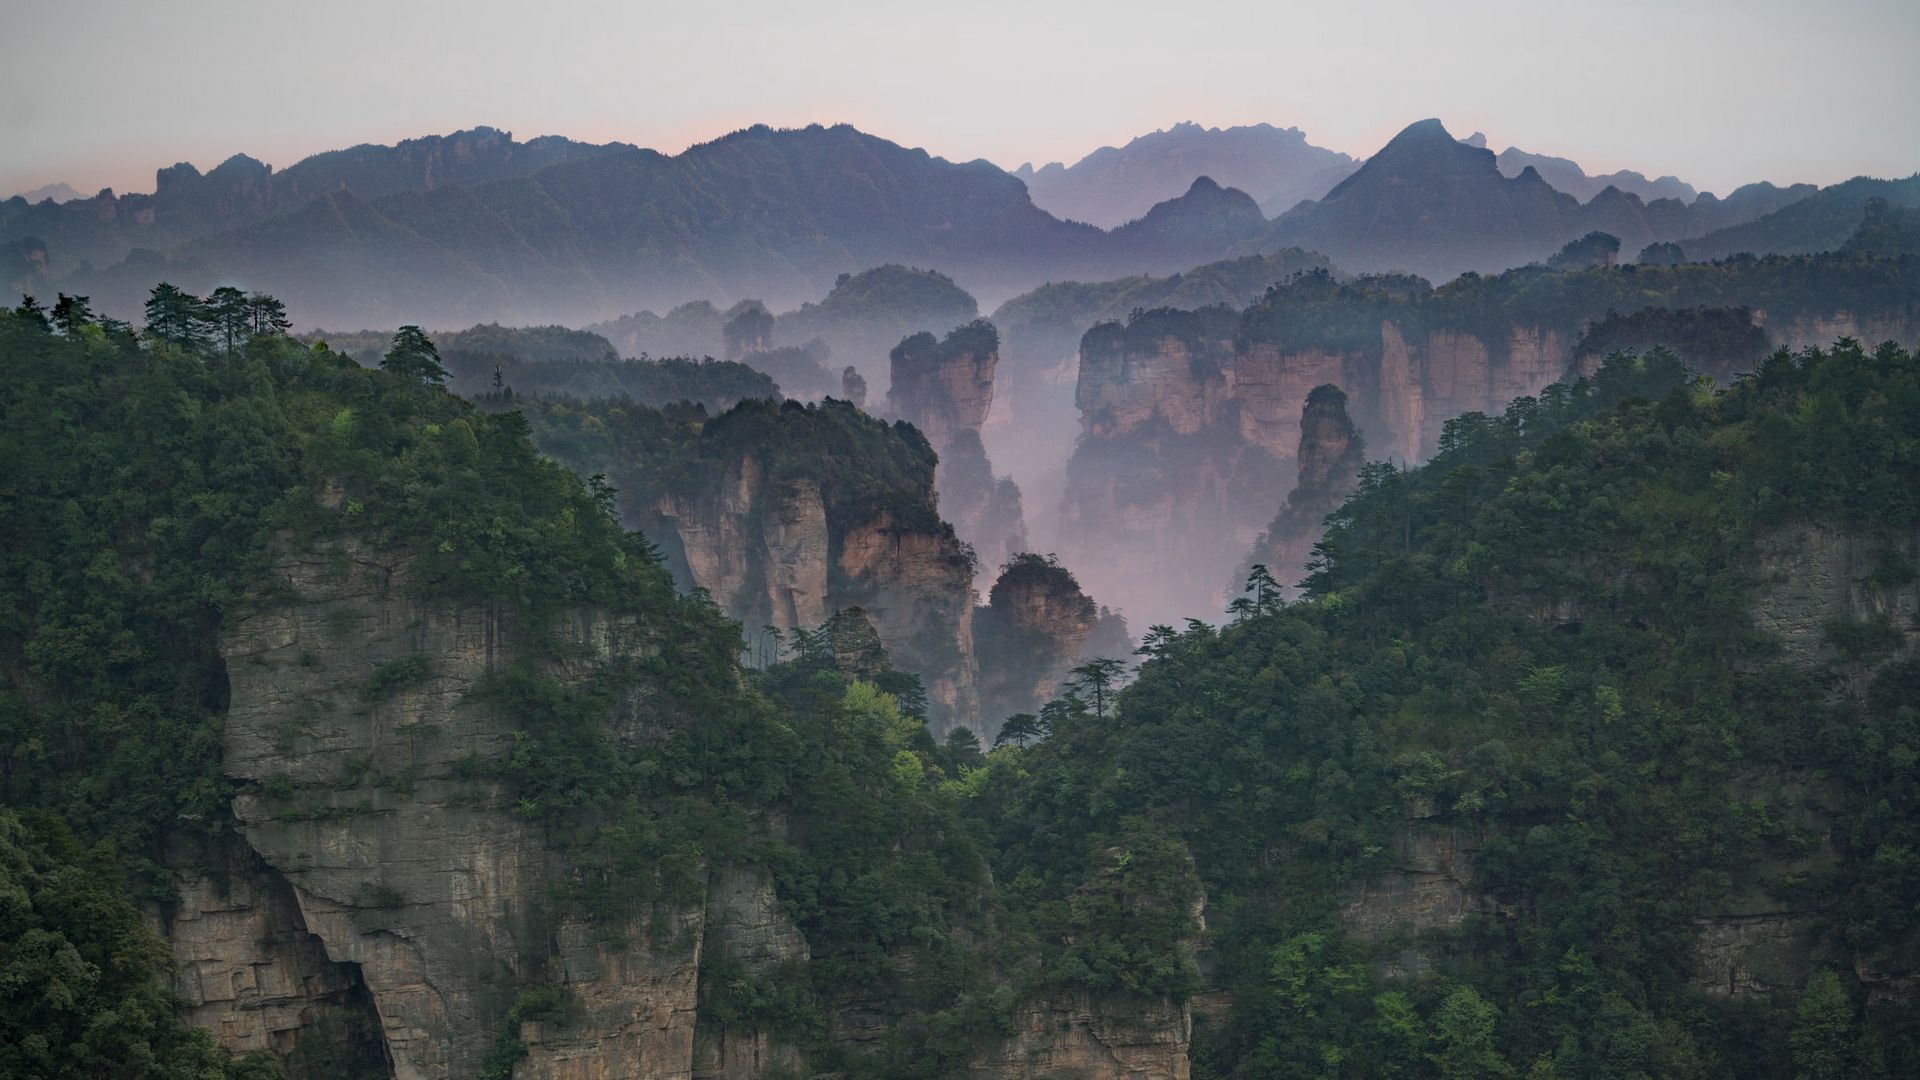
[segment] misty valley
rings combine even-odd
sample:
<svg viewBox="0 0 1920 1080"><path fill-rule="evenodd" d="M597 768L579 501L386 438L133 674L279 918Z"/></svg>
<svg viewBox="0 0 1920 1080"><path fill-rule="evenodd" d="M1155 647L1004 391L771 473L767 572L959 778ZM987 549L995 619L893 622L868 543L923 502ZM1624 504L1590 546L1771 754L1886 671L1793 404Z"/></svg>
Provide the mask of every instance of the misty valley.
<svg viewBox="0 0 1920 1080"><path fill-rule="evenodd" d="M1702 190L1677 176L1596 170L1418 120L1362 158L1316 145L1297 127L1176 125L1064 164L957 163L850 126L746 127L678 153L484 127L319 153L277 170L249 156L158 169L151 194L51 187L0 201L0 1076L260 1080L1524 1078L1538 1080L1920 1076L1920 175Z"/></svg>

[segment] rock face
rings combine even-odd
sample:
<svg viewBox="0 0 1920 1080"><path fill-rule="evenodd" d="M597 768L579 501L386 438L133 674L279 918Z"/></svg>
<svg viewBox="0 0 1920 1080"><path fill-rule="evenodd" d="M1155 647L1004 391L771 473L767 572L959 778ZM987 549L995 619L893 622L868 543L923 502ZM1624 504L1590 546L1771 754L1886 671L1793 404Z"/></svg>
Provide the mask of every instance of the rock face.
<svg viewBox="0 0 1920 1080"><path fill-rule="evenodd" d="M1019 1011L1014 1018L1015 1033L977 1056L961 1075L970 1080L1020 1080L1042 1077L1064 1080L1188 1080L1190 1069L1187 1055L1191 1034L1191 1019L1185 1006L1166 999L1108 1002L1079 997L1037 1003Z"/></svg>
<svg viewBox="0 0 1920 1080"><path fill-rule="evenodd" d="M889 406L894 415L915 425L938 452L944 450L961 430L977 434L992 406L995 368L998 362L998 335L989 322L977 321L953 330L943 341L924 331L904 339L891 353Z"/></svg>
<svg viewBox="0 0 1920 1080"><path fill-rule="evenodd" d="M1068 671L1080 660L1098 619L1096 604L1080 588L1074 576L1055 561L1031 553L1015 559L1002 572L989 592L990 604L976 609L974 624L980 668L984 728L978 734L990 744L1005 717L1020 712L1035 712L1056 694Z"/></svg>
<svg viewBox="0 0 1920 1080"><path fill-rule="evenodd" d="M412 559L345 539L279 554L272 587L222 635L231 691L224 763L235 785L236 838L224 848L182 847L169 858L182 871L178 902L157 916L180 964L178 983L192 1019L232 1049L289 1052L316 1039L343 1040L369 1070L404 1080L477 1076L502 1038L516 1037L526 1052L512 1073L519 1080L602 1080L617 1076L696 1080L763 1080L811 1073L803 1051L762 1031L732 1026L715 1000L731 979L780 980L813 954L760 866L712 865L700 896L661 903L622 926L589 925L556 908L550 887L566 868L539 823L502 806L497 783L461 763L506 753L522 721L483 691L489 673L530 660L564 681L584 680L616 657L645 657L654 647L643 619L579 609L563 614L536 639L504 612L484 604L422 598L413 587ZM1013 1037L982 1044L964 1075L1184 1078L1188 1014L1177 1002L1071 1000L1027 1005ZM898 1001L834 1001L829 1030L853 1048L902 1020ZM615 735L644 742L697 719L666 716L643 685L622 696ZM865 613L848 610L827 625L829 639L852 665L887 662ZM506 1021L522 988L562 987L568 1021ZM878 526L850 544L859 566L928 557Z"/></svg>
<svg viewBox="0 0 1920 1080"><path fill-rule="evenodd" d="M817 484L802 479L779 485L769 483L756 457L746 454L727 466L713 483L689 496L670 495L638 524L651 535L663 535L662 523L677 539L678 561L693 585L706 589L722 608L752 631L769 624L784 630L797 626L815 627L829 614L828 591L831 546L825 506Z"/></svg>
<svg viewBox="0 0 1920 1080"><path fill-rule="evenodd" d="M1220 308L1188 313L1162 309L1139 314L1127 324L1101 324L1085 335L1076 397L1081 413L1081 438L1069 463L1061 510L1060 544L1064 557L1092 594L1123 606L1135 625L1175 621L1225 604L1224 582L1254 542L1270 508L1282 499L1285 481L1271 451L1245 438L1241 403L1233 398L1232 313Z"/></svg>
<svg viewBox="0 0 1920 1080"><path fill-rule="evenodd" d="M838 547L831 600L833 608L860 607L869 615L895 667L921 675L929 701L929 727L940 737L957 727L980 728L980 710L973 645L973 561L951 536L898 528L884 514L849 531Z"/></svg>
<svg viewBox="0 0 1920 1080"><path fill-rule="evenodd" d="M1870 341L1911 339L1920 313L1895 309L1870 318L1843 311L1820 317L1772 318L1760 309L1651 309L1582 326L1484 316L1412 278L1377 279L1364 292L1315 273L1296 277L1247 310L1151 311L1089 329L1082 340L1076 396L1082 435L1070 462L1061 506L1060 547L1096 596L1125 606L1137 622L1172 622L1225 602L1219 583L1232 579L1265 522L1248 507L1273 506L1294 486L1309 395L1323 385L1345 393L1347 417L1374 456L1414 464L1434 454L1447 422L1469 411L1498 415L1513 400L1595 371L1609 350L1660 341L1679 350L1684 360L1724 381L1750 368L1768 347L1828 344L1843 334Z"/></svg>
<svg viewBox="0 0 1920 1080"><path fill-rule="evenodd" d="M1835 655L1828 630L1835 621L1856 624L1883 622L1890 636L1888 655L1909 655L1920 645L1920 588L1910 581L1899 585L1881 584L1877 570L1890 562L1911 567L1920 563L1920 529L1869 537L1814 524L1803 524L1765 536L1760 543L1759 559L1762 588L1753 612L1757 627L1777 637L1786 662L1809 668L1831 661ZM1864 681L1864 671L1854 678Z"/></svg>
<svg viewBox="0 0 1920 1080"><path fill-rule="evenodd" d="M1366 942L1399 942L1405 947L1377 964L1376 973L1382 977L1407 979L1425 977L1433 971L1434 948L1422 938L1458 929L1472 914L1509 916L1514 910L1475 888L1474 857L1482 838L1470 832L1413 819L1396 831L1391 848L1392 870L1343 894L1338 915L1341 926L1349 935Z"/></svg>
<svg viewBox="0 0 1920 1080"><path fill-rule="evenodd" d="M1265 565L1284 589L1296 591L1313 548L1323 533L1325 517L1337 508L1355 488L1365 457L1365 442L1346 412L1346 395L1337 387L1326 383L1309 393L1300 424L1296 487L1254 548L1248 563Z"/></svg>
<svg viewBox="0 0 1920 1080"><path fill-rule="evenodd" d="M923 331L907 338L891 351L889 406L893 414L918 428L940 457L935 479L943 515L982 558L994 565L1027 548L1018 487L1008 478L996 478L979 433L992 408L998 356L998 333L990 322L977 320L952 330L943 340Z"/></svg>
<svg viewBox="0 0 1920 1080"><path fill-rule="evenodd" d="M669 495L652 508L627 508L627 523L661 542L671 566L689 585L706 589L728 615L740 621L751 638L767 625L782 631L818 627L835 612L855 606L865 610L895 666L920 675L928 693L931 724L939 734L955 726L978 727L980 717L972 633L973 563L957 537L949 532L899 525L885 511L850 524L832 525L819 486L805 479L776 484L750 453L725 466L692 495Z"/></svg>
<svg viewBox="0 0 1920 1080"><path fill-rule="evenodd" d="M492 807L498 793L459 772L461 759L505 754L516 722L473 692L488 673L526 654L518 628L487 607L417 601L409 593L409 559L343 542L326 550L285 555L275 573L289 600L266 602L229 629L222 643L232 685L224 768L241 787L232 807L245 841L286 884L304 925L335 963L355 965L377 1011L397 1080L472 1076L504 1024L517 984L550 980L568 986L582 1016L564 1031L521 1031L530 1049L520 1076L563 1078L614 1075L689 1076L701 936L700 908L664 910L627 928L619 944L581 923L547 912L547 885L561 869L536 825ZM643 628L582 610L563 620L560 635L578 657L560 673L577 678L609 658L647 650ZM649 719L636 707L634 735L641 736Z"/></svg>
<svg viewBox="0 0 1920 1080"><path fill-rule="evenodd" d="M238 1053L265 1051L284 1057L318 1034L331 1033L346 1043L351 1058L371 1072L382 1067L385 1055L378 1022L356 966L329 958L324 942L310 931L292 887L241 843L198 843L181 840L167 854L175 874L176 898L159 916L159 928L171 947L176 967L174 990L185 1002L187 1021L214 1034L222 1045Z"/></svg>

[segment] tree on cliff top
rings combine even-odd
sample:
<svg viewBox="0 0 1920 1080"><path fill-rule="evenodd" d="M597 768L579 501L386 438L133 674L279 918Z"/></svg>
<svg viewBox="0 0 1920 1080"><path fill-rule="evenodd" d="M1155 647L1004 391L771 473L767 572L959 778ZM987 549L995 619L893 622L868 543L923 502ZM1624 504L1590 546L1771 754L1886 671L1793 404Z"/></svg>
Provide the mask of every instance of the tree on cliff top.
<svg viewBox="0 0 1920 1080"><path fill-rule="evenodd" d="M441 364L437 347L418 325L403 326L395 333L393 344L382 359L380 367L393 374L415 381L438 385L446 380L448 373Z"/></svg>

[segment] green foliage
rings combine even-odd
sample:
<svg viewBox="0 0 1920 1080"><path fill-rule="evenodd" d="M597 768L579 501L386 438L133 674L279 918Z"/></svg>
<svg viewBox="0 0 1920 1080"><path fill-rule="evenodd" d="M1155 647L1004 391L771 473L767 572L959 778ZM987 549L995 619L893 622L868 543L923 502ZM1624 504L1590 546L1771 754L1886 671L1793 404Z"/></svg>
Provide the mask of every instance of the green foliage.
<svg viewBox="0 0 1920 1080"><path fill-rule="evenodd" d="M1717 393L1666 352L1612 357L1594 376L1514 403L1501 417L1468 415L1448 424L1438 457L1418 470L1368 465L1358 491L1332 519L1304 604L1249 606L1227 627L1154 628L1139 672L1102 723L1080 687L1049 709L1049 737L992 753L978 808L993 831L996 872L1015 910L1048 911L1102 878L1102 838L1124 827L1150 827L1189 853L1206 897L1213 984L1233 991L1233 1013L1198 1036L1196 1076L1487 1076L1782 1075L1788 1051L1781 1013L1695 992L1695 921L1729 909L1736 889L1826 899L1859 955L1907 955L1920 880L1920 820L1914 815L1920 664L1884 658L1885 628L1862 631L1874 648L1828 651L1832 672L1785 667L1751 616L1760 538L1809 519L1866 538L1904 536L1920 518L1920 363L1903 349L1836 348L1768 358L1753 375ZM1473 892L1513 907L1417 944L1444 979L1412 982L1394 999L1373 973L1415 943L1344 937L1338 905L1389 869L1396 846L1474 836ZM1808 881L1805 840L1782 826L1785 780L1811 768L1831 778L1835 862ZM1904 1006L1860 1022L1895 1076L1920 1061ZM1154 985L1144 974L1179 957L1183 938L1169 931L1089 985ZM1851 671L1864 691L1831 698L1827 679ZM1739 794L1757 776L1762 797Z"/></svg>
<svg viewBox="0 0 1920 1080"><path fill-rule="evenodd" d="M1593 231L1564 245L1556 254L1548 259L1547 266L1554 270L1576 270L1614 265L1621 247L1619 238L1605 232Z"/></svg>
<svg viewBox="0 0 1920 1080"><path fill-rule="evenodd" d="M380 363L381 368L399 377L436 385L445 381L448 373L440 362L437 348L432 341L417 325L402 326L395 334L392 345L384 355Z"/></svg>
<svg viewBox="0 0 1920 1080"><path fill-rule="evenodd" d="M206 1080L277 1075L270 1065L236 1060L216 1049L207 1033L185 1026L168 985L170 952L129 900L115 853L109 845L85 846L47 818L25 819L11 809L0 809L0 1075L56 1078L128 1077L137 1080Z"/></svg>
<svg viewBox="0 0 1920 1080"><path fill-rule="evenodd" d="M543 400L523 403L536 440L546 453L584 474L605 473L633 507L652 507L665 495L691 497L750 455L774 483L811 480L825 497L830 521L840 526L864 524L883 512L901 529L943 530L931 488L936 457L922 435L904 423L888 425L843 402L829 401L815 405L747 399L716 418L688 408L652 409L621 400L586 401Z"/></svg>

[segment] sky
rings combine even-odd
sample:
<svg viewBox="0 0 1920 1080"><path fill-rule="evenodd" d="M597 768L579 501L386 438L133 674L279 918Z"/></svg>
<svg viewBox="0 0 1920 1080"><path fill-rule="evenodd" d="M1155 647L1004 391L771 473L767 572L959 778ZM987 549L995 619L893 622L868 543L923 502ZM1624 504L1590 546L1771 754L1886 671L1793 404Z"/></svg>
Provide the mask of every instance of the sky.
<svg viewBox="0 0 1920 1080"><path fill-rule="evenodd" d="M336 0L293 4L205 0L7 0L0 43L0 196L62 180L81 190L152 191L154 169L184 159L205 170L241 151L281 168L318 151L490 124L524 139L546 133L675 151L750 124L846 123L953 160L988 159L1003 166L1076 159L1095 148L1189 119L1212 127L1262 122L1302 128L1311 142L1364 157L1413 120L1439 116L1457 136L1484 130L1491 145L1574 157L1590 174L1628 167L1722 193L1751 180L1832 183L1855 175L1904 176L1920 170L1920 0L1597 0L1321 2L896 0L597 2L558 0Z"/></svg>

